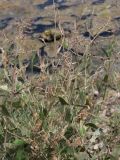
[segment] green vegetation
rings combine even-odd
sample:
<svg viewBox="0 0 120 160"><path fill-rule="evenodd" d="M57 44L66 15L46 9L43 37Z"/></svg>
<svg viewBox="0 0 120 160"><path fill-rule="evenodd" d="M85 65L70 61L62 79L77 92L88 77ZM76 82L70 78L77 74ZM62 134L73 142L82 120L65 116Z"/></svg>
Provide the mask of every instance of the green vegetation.
<svg viewBox="0 0 120 160"><path fill-rule="evenodd" d="M0 142L1 146L0 153L0 159L17 160L39 159L46 160L58 160L72 160L93 159L91 160L100 159L118 159L120 147L119 145L120 137L120 130L119 126L120 122L119 89L120 84L119 80L120 76L118 72L115 71L111 72L111 70L114 65L115 57L110 46L105 52L105 59L100 69L91 75L92 58L89 54L86 60L86 55L82 57L77 56L79 61L74 64L69 52L62 56L62 67L57 69L51 74L47 72L40 73L40 75L27 77L24 65L19 68L15 66L10 69L9 64L4 62L4 67L0 73ZM7 53L6 58L7 60Z"/></svg>
<svg viewBox="0 0 120 160"><path fill-rule="evenodd" d="M34 0L14 0L4 1L0 2L0 11L1 15L0 24L0 111L0 160L120 160L120 32L119 1L85 1L88 3L73 3L74 0L59 1L58 5L46 3L48 1ZM7 18L8 13L12 16Z"/></svg>

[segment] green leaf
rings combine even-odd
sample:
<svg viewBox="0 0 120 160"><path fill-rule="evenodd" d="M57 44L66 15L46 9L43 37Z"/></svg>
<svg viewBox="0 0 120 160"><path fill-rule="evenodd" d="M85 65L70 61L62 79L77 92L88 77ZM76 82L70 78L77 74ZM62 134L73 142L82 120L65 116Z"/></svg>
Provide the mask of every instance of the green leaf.
<svg viewBox="0 0 120 160"><path fill-rule="evenodd" d="M98 129L98 128L95 124L91 123L86 123L85 126L88 126L92 128L93 129Z"/></svg>
<svg viewBox="0 0 120 160"><path fill-rule="evenodd" d="M83 123L81 120L80 125L79 132L81 137L85 137L84 136L86 132L87 128Z"/></svg>
<svg viewBox="0 0 120 160"><path fill-rule="evenodd" d="M65 120L70 123L71 123L72 119L72 116L70 108L66 108L65 111Z"/></svg>
<svg viewBox="0 0 120 160"><path fill-rule="evenodd" d="M13 107L17 108L21 108L22 107L21 102L21 100L19 98L17 101L13 101L12 104Z"/></svg>
<svg viewBox="0 0 120 160"><path fill-rule="evenodd" d="M39 116L41 120L44 120L48 114L48 112L46 108L41 107L40 110Z"/></svg>
<svg viewBox="0 0 120 160"><path fill-rule="evenodd" d="M61 97L58 97L61 104L64 105L69 105L67 101L66 103L66 100Z"/></svg>
<svg viewBox="0 0 120 160"><path fill-rule="evenodd" d="M103 81L106 83L108 82L108 77L107 73L104 77Z"/></svg>
<svg viewBox="0 0 120 160"><path fill-rule="evenodd" d="M13 143L15 147L15 148L20 147L25 147L23 146L27 143L26 142L20 139L16 139Z"/></svg>
<svg viewBox="0 0 120 160"><path fill-rule="evenodd" d="M4 134L3 133L3 128L1 124L0 125L0 135Z"/></svg>
<svg viewBox="0 0 120 160"><path fill-rule="evenodd" d="M33 73L33 70L34 66L37 62L38 64L39 59L38 55L35 53L34 52L30 60L30 68Z"/></svg>
<svg viewBox="0 0 120 160"><path fill-rule="evenodd" d="M73 155L73 151L72 147L69 147L68 144L67 144L65 139L61 139L59 142L58 147L59 154L64 155L68 155L68 153L71 157Z"/></svg>
<svg viewBox="0 0 120 160"><path fill-rule="evenodd" d="M68 49L68 45L67 41L64 41L63 44L64 49Z"/></svg>
<svg viewBox="0 0 120 160"><path fill-rule="evenodd" d="M85 105L86 99L86 93L84 91L80 91L79 94L80 99L80 103L81 105Z"/></svg>
<svg viewBox="0 0 120 160"><path fill-rule="evenodd" d="M5 143L5 147L9 149L15 150L22 149L23 148L24 150L24 148L27 143L25 141L18 139L17 138L14 142L10 143Z"/></svg>
<svg viewBox="0 0 120 160"><path fill-rule="evenodd" d="M28 158L27 159L27 154L25 152L23 148L21 148L17 150L15 160L27 160Z"/></svg>
<svg viewBox="0 0 120 160"><path fill-rule="evenodd" d="M76 130L71 126L68 126L64 135L66 138L66 139L70 139L69 138L76 134Z"/></svg>
<svg viewBox="0 0 120 160"><path fill-rule="evenodd" d="M17 80L16 87L16 91L19 91L23 86L22 82L18 81Z"/></svg>
<svg viewBox="0 0 120 160"><path fill-rule="evenodd" d="M25 126L22 126L21 128L21 132L22 136L30 137L31 132L32 131Z"/></svg>

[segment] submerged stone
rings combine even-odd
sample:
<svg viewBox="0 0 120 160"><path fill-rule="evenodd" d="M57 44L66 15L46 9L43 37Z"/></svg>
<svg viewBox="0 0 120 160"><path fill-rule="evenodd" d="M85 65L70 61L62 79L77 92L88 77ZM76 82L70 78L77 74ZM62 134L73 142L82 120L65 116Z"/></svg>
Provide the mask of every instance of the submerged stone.
<svg viewBox="0 0 120 160"><path fill-rule="evenodd" d="M100 33L99 36L104 37L108 37L113 35L113 32L111 31L104 31Z"/></svg>

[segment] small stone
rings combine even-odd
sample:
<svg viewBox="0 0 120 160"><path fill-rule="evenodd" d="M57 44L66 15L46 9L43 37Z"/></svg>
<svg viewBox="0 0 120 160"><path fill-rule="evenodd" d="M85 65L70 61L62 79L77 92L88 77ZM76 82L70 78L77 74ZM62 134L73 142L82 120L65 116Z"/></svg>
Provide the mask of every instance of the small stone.
<svg viewBox="0 0 120 160"><path fill-rule="evenodd" d="M94 92L94 97L98 97L99 95L99 93L96 89Z"/></svg>
<svg viewBox="0 0 120 160"><path fill-rule="evenodd" d="M99 148L99 144L95 144L94 146L94 150L98 150Z"/></svg>

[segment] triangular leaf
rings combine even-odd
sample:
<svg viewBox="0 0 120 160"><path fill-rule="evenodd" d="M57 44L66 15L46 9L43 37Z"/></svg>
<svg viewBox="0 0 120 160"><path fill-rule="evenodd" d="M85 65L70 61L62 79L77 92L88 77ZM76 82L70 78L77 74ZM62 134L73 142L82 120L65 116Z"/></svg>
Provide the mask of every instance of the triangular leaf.
<svg viewBox="0 0 120 160"><path fill-rule="evenodd" d="M64 98L60 97L58 97L61 104L64 105L69 105L67 101L66 103L66 100Z"/></svg>

